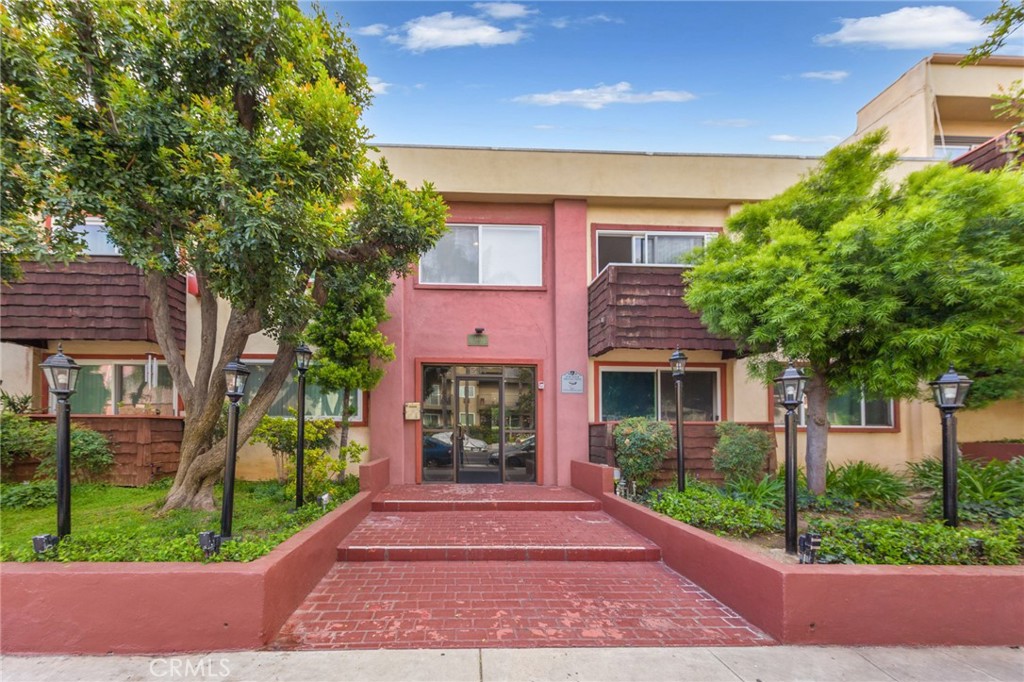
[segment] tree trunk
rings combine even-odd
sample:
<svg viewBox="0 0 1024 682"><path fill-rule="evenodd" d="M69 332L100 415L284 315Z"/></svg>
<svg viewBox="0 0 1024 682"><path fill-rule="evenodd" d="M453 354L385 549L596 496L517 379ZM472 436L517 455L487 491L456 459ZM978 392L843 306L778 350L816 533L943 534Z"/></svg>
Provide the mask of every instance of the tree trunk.
<svg viewBox="0 0 1024 682"><path fill-rule="evenodd" d="M351 393L351 389L345 387L342 391L342 414L341 419L339 445L343 449L348 445L350 426L350 415L348 407Z"/></svg>
<svg viewBox="0 0 1024 682"><path fill-rule="evenodd" d="M816 495L823 495L826 489L827 441L829 426L827 411L829 392L823 371L813 370L806 387L807 400L806 417L806 473L809 490Z"/></svg>

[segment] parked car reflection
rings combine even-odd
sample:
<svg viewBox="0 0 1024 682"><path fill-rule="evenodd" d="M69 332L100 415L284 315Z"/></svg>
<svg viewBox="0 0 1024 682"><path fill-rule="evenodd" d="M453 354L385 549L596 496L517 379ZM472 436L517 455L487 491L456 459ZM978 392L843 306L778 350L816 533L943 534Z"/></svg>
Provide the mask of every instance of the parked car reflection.
<svg viewBox="0 0 1024 682"><path fill-rule="evenodd" d="M522 442L510 445L506 445L504 452L506 467L517 468L522 468L527 466L527 460L534 460L536 453L536 435L532 435L524 439ZM498 452L493 452L489 455L488 462L491 465L498 465Z"/></svg>
<svg viewBox="0 0 1024 682"><path fill-rule="evenodd" d="M468 435L464 435L462 439L463 452L486 452L488 449L487 443L481 440L469 437ZM432 437L438 441L447 445L450 450L452 443L452 431L432 434Z"/></svg>
<svg viewBox="0 0 1024 682"><path fill-rule="evenodd" d="M450 442L446 443L434 436L424 435L422 452L423 454L423 464L427 467L450 467L452 464L452 447Z"/></svg>

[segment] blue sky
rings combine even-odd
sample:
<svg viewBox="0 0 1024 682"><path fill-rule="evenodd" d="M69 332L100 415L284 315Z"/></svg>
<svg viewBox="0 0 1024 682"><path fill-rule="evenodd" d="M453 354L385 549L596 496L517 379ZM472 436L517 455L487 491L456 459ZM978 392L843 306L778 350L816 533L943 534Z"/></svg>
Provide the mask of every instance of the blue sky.
<svg viewBox="0 0 1024 682"><path fill-rule="evenodd" d="M329 17L344 22L368 68L377 96L364 118L377 143L627 151L819 155L854 131L856 111L906 70L933 52L963 52L989 34L980 20L998 7L998 2L938 2L328 2L322 5ZM1024 54L1024 40L1018 32L1004 53Z"/></svg>

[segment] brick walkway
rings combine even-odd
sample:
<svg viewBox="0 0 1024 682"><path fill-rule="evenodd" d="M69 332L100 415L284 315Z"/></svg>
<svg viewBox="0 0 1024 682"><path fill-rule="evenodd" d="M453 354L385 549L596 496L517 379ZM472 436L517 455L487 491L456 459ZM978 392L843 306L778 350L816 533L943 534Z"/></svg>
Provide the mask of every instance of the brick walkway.
<svg viewBox="0 0 1024 682"><path fill-rule="evenodd" d="M575 490L520 486L421 486L387 488L374 502L372 513L338 547L339 561L284 626L271 648L284 649L638 646L736 646L773 644L771 639L688 580L663 565L658 547L602 512L596 501Z"/></svg>

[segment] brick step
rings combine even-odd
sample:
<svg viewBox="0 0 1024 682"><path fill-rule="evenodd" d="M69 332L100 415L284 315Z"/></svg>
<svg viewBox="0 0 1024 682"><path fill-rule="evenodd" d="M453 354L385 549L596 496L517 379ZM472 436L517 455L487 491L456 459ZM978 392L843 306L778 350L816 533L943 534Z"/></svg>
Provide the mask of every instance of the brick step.
<svg viewBox="0 0 1024 682"><path fill-rule="evenodd" d="M423 512L371 512L344 540L338 548L338 561L475 561L479 560L522 561L658 561L662 554L657 545L602 512L594 511L564 512L536 511L427 511Z"/></svg>
<svg viewBox="0 0 1024 682"><path fill-rule="evenodd" d="M632 563L486 562L440 562L336 563L287 622L270 648L292 650L326 649L548 647L650 647L771 645L773 640L690 581L657 562Z"/></svg>
<svg viewBox="0 0 1024 682"><path fill-rule="evenodd" d="M432 484L413 486L390 486L379 493L372 503L372 510L384 512L467 511L597 511L601 509L599 501L575 489L529 485L480 485Z"/></svg>

